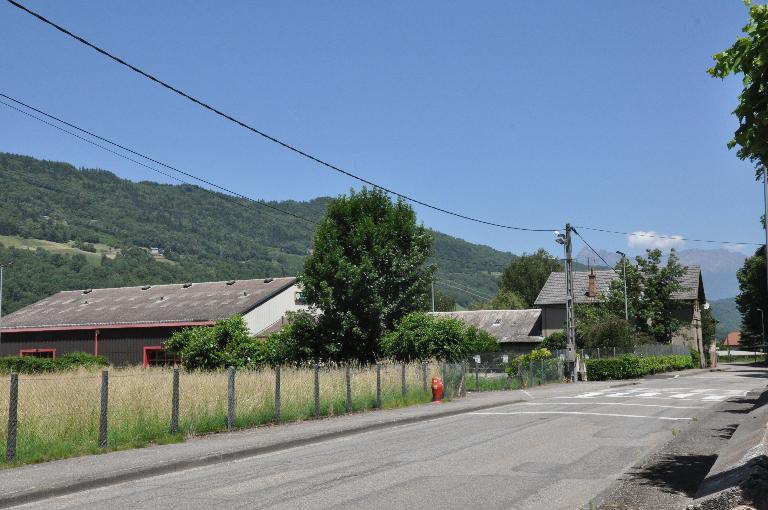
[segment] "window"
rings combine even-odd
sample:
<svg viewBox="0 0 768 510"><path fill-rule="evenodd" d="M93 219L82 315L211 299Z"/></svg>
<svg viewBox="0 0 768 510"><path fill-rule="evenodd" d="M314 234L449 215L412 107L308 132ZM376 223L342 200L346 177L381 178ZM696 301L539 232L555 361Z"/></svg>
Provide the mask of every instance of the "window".
<svg viewBox="0 0 768 510"><path fill-rule="evenodd" d="M178 358L175 353L167 350L160 346L149 346L144 348L143 361L143 365L145 368L151 366L171 366L179 362Z"/></svg>
<svg viewBox="0 0 768 510"><path fill-rule="evenodd" d="M307 303L303 296L302 292L296 292L295 295L295 304L299 305L303 305Z"/></svg>
<svg viewBox="0 0 768 510"><path fill-rule="evenodd" d="M43 358L49 358L54 359L56 356L56 349L44 348L42 349L24 349L20 350L19 355L23 357L29 356Z"/></svg>

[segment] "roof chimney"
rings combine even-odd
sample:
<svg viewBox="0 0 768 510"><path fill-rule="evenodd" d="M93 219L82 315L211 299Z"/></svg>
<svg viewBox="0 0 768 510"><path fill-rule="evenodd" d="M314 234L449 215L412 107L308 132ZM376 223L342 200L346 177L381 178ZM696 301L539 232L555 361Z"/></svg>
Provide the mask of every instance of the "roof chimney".
<svg viewBox="0 0 768 510"><path fill-rule="evenodd" d="M593 298L597 296L597 292L596 277L593 269L590 269L590 273L588 277L588 288L586 293L587 297Z"/></svg>

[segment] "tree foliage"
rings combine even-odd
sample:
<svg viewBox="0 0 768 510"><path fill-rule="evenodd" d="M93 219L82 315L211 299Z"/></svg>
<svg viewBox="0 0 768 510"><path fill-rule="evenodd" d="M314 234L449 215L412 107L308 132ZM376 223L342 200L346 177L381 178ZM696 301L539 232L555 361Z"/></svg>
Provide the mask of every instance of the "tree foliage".
<svg viewBox="0 0 768 510"><path fill-rule="evenodd" d="M682 324L674 317L674 311L679 305L671 296L681 289L680 279L685 273L685 269L679 262L674 250L671 250L666 262L662 264L662 252L657 250L646 250L646 257L640 256L635 257L636 265L627 264L626 269L629 324L624 321L624 282L623 278L624 264L618 261L615 270L623 276L612 281L608 294L600 304L587 304L579 305L576 310L577 332L577 342L583 347L616 346L628 346L649 341L669 343Z"/></svg>
<svg viewBox="0 0 768 510"><path fill-rule="evenodd" d="M170 339L165 342L164 347L178 354L184 367L193 370L197 369L204 370L221 369L229 366L243 367L260 365L263 361L262 346L260 341L251 337L247 326L241 316L234 316L230 318L218 321L211 327L195 327L185 328L174 333Z"/></svg>
<svg viewBox="0 0 768 510"><path fill-rule="evenodd" d="M378 340L409 313L427 307L427 294L434 268L425 263L431 252L432 237L427 229L417 224L414 210L400 198L394 203L381 189L364 189L330 201L325 217L316 230L313 252L307 260L300 281L306 301L323 312L318 319L319 332L332 359L353 359L371 363L380 355Z"/></svg>
<svg viewBox="0 0 768 510"><path fill-rule="evenodd" d="M469 355L484 352L489 352L498 349L498 344L493 336L482 330L466 325L460 320L444 317L437 317L419 312L408 314L398 325L397 328L385 335L380 342L384 355L405 362L429 360L433 359L452 362L461 361Z"/></svg>
<svg viewBox="0 0 768 510"><path fill-rule="evenodd" d="M763 315L768 320L768 310L765 305L768 301L766 290L766 270L765 247L759 247L754 255L746 259L742 267L737 272L737 278L739 282L740 292L736 299L736 303L742 317L741 327L742 343L749 347L756 346L762 343L763 328L767 325L762 323ZM764 311L761 315L760 309Z"/></svg>
<svg viewBox="0 0 768 510"><path fill-rule="evenodd" d="M501 291L510 292L522 298L523 308L532 307L537 296L552 272L562 271L562 265L558 260L543 249L539 250L532 254L525 254L513 260L503 271L499 286Z"/></svg>
<svg viewBox="0 0 768 510"><path fill-rule="evenodd" d="M469 308L473 310L499 310L524 309L528 307L525 301L516 293L510 290L500 289L492 300L488 302L481 302L473 303Z"/></svg>
<svg viewBox="0 0 768 510"><path fill-rule="evenodd" d="M733 138L728 144L729 148L738 147L737 156L743 160L749 160L755 164L757 177L761 176L768 162L768 102L765 97L768 86L768 5L754 4L748 1L750 20L742 30L745 35L738 38L730 48L714 55L715 65L707 71L714 77L724 78L732 74L743 74L743 88L738 99L739 103L733 113L738 117L739 125Z"/></svg>

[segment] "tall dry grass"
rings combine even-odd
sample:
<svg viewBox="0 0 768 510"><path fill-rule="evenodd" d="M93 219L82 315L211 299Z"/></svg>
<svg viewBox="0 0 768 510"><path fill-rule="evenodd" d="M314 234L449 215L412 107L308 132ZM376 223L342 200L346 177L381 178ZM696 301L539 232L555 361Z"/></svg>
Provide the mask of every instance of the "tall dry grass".
<svg viewBox="0 0 768 510"><path fill-rule="evenodd" d="M203 372L180 372L180 434L170 434L169 429L171 412L172 374L171 369L111 368L109 375L108 449L121 449L182 440L186 437L226 429L227 409L227 375L225 371ZM19 375L19 388L17 459L13 464L29 463L98 452L101 372L83 371L57 374ZM275 371L265 370L237 371L235 386L235 427L249 427L273 422L275 418ZM315 417L313 367L297 368L282 367L281 372L281 421L296 421ZM389 408L429 401L431 392L425 384L421 365L406 365L406 394L402 394L401 365L383 364L381 368L382 408ZM332 416L347 413L345 371L343 367L321 367L320 372L320 416ZM376 369L372 366L350 368L353 412L371 409L376 406ZM10 381L6 375L0 379L0 466L9 466L5 459ZM427 382L439 372L439 365L427 366Z"/></svg>

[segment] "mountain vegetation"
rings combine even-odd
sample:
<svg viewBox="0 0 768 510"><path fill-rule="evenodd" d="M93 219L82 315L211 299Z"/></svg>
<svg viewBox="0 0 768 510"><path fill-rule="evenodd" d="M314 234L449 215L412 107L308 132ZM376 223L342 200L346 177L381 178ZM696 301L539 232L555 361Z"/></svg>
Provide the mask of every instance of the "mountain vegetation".
<svg viewBox="0 0 768 510"><path fill-rule="evenodd" d="M312 221L305 221L257 204L190 185L174 185L124 180L105 170L79 169L65 163L47 161L0 152L0 178L4 188L0 198L0 264L6 265L3 313L9 313L60 290L188 281L203 281L297 275L311 251L316 224L324 216L330 198L324 197L304 202L294 201L270 202L266 204ZM516 256L486 246L474 244L431 230L434 239L431 256L427 263L437 265L436 288L443 303L453 299L459 307L466 308L479 299L473 294L496 295L500 271Z"/></svg>

